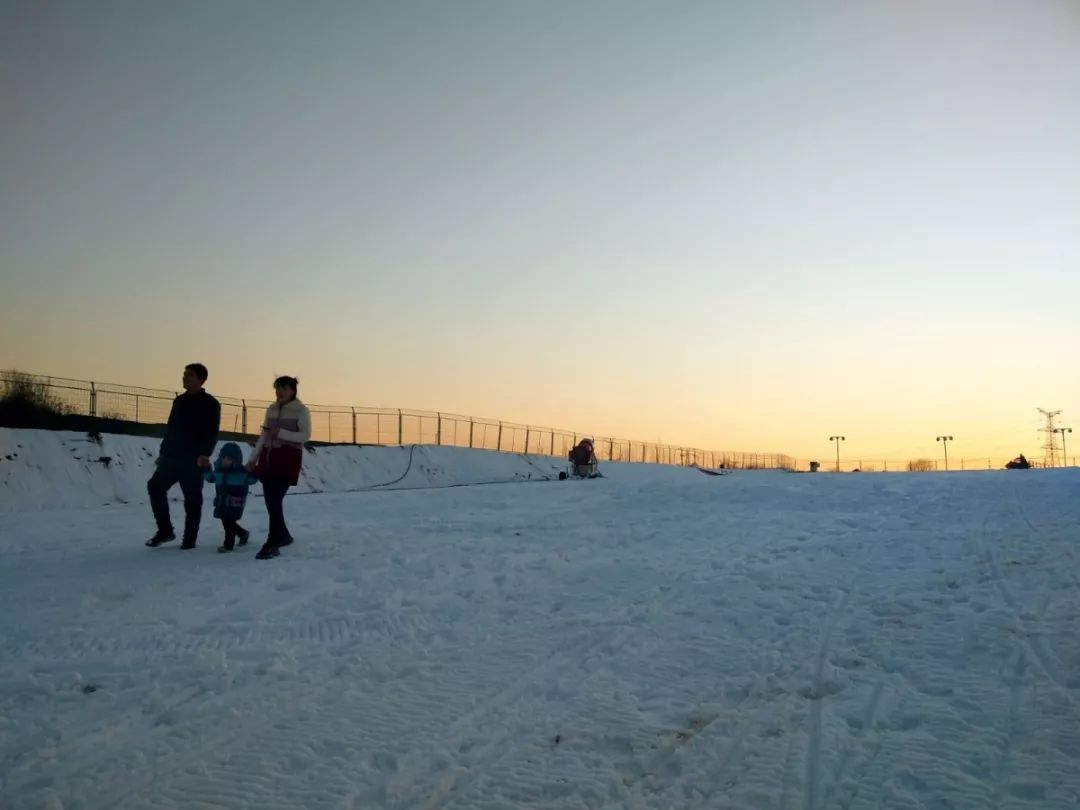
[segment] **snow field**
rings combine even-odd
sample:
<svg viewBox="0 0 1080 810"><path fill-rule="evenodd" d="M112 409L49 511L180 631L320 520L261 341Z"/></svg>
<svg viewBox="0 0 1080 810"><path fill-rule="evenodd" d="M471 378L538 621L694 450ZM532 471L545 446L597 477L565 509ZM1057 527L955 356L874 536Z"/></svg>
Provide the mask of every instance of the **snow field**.
<svg viewBox="0 0 1080 810"><path fill-rule="evenodd" d="M285 505L297 542L277 560L255 563L253 552L216 555L220 528L205 514L199 550L144 549L152 521L143 505L11 512L2 519L0 583L0 806L16 808L842 808L1067 808L1080 802L1080 582L1076 472L834 476L749 473L710 478L692 470L605 464L606 479L435 490L291 495ZM265 530L261 501L252 501L245 524Z"/></svg>

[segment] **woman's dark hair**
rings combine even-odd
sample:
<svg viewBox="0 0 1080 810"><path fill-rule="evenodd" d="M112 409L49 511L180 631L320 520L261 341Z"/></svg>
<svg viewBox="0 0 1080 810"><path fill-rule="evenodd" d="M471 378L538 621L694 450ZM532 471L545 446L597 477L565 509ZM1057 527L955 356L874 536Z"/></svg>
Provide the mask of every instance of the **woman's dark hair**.
<svg viewBox="0 0 1080 810"><path fill-rule="evenodd" d="M292 389L294 392L298 390L299 379L291 376L281 376L274 380L274 387L276 388L283 387Z"/></svg>

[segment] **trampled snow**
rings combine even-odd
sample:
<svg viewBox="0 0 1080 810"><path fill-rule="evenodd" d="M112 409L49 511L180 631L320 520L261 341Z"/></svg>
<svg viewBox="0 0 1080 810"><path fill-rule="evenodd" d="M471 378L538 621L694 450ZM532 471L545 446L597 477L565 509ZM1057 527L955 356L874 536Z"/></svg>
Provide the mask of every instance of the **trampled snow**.
<svg viewBox="0 0 1080 810"><path fill-rule="evenodd" d="M743 473L711 478L689 469L604 464L605 479L441 489L291 494L285 505L297 543L273 561L253 561L254 548L219 556L220 528L205 514L199 549L143 548L153 526L144 503L48 509L28 495L28 510L7 503L0 530L0 802L3 808L841 808L1069 808L1080 803L1080 503L1077 471L832 475ZM265 531L261 500L251 501L245 525ZM438 463L448 477L458 451L443 451ZM123 499L139 498L134 472Z"/></svg>

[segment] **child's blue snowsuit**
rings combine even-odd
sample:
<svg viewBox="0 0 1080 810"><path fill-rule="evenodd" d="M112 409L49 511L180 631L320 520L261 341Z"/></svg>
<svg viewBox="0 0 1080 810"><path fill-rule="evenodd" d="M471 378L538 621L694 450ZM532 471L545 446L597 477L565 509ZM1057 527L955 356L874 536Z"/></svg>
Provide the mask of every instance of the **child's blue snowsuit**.
<svg viewBox="0 0 1080 810"><path fill-rule="evenodd" d="M215 484L214 518L238 520L242 517L250 485L258 481L244 469L242 451L236 443L229 442L223 445L213 469L206 470L203 475L207 481ZM227 472L222 468L222 458L232 458L232 466Z"/></svg>
<svg viewBox="0 0 1080 810"><path fill-rule="evenodd" d="M238 535L243 546L247 541L248 533L237 521L242 517L250 486L258 480L244 469L241 448L236 444L231 442L223 445L213 469L207 470L203 473L204 479L215 484L214 517L219 518L225 531L225 543L218 551L231 551ZM232 467L224 471L222 461L225 457L232 460Z"/></svg>

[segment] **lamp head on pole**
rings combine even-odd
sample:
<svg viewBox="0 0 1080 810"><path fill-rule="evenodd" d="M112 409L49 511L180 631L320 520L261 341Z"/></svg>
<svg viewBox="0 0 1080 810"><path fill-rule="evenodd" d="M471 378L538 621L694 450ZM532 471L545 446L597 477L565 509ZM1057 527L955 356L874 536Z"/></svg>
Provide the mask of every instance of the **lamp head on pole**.
<svg viewBox="0 0 1080 810"><path fill-rule="evenodd" d="M830 436L830 441L842 441L846 440L846 437L837 435L839 436Z"/></svg>
<svg viewBox="0 0 1080 810"><path fill-rule="evenodd" d="M950 435L943 436L938 436L935 440L942 442L946 442L954 440L954 437Z"/></svg>

